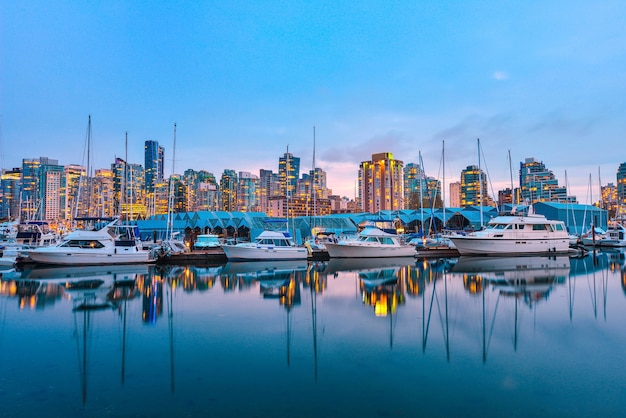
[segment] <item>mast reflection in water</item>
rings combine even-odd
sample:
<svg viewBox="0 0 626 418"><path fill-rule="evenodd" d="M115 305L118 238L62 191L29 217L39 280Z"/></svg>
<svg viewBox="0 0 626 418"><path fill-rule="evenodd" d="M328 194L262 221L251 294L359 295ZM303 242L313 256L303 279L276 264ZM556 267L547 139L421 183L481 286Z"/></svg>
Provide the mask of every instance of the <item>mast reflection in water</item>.
<svg viewBox="0 0 626 418"><path fill-rule="evenodd" d="M298 262L229 263L218 267L184 266L121 266L3 271L0 280L0 395L5 416L63 415L166 416L329 416L434 415L495 416L561 415L576 416L596 414L622 415L626 402L620 391L625 377L621 360L626 337L626 273L624 252L594 252L583 258L543 257L433 259L345 259L314 263Z"/></svg>

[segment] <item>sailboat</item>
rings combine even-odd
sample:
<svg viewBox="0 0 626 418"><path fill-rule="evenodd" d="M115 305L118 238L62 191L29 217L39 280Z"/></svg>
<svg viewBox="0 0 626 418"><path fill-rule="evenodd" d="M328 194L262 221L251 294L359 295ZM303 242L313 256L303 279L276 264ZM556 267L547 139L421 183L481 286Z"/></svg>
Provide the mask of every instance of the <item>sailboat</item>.
<svg viewBox="0 0 626 418"><path fill-rule="evenodd" d="M174 126L173 155L172 153L172 172L169 180L168 203L167 224L166 237L161 242L158 252L161 256L169 256L173 254L181 254L190 251L185 242L178 238L177 239L178 233L173 231L174 217L173 209L174 205L174 184L175 162L176 138L176 122Z"/></svg>
<svg viewBox="0 0 626 418"><path fill-rule="evenodd" d="M446 236L439 236L436 232L434 236L423 234L422 239L417 239L410 242L415 245L416 251L415 256L419 258L448 257L455 257L459 255L458 251L451 240ZM442 141L442 156L441 158L443 170L442 203L443 201L443 223L445 228L446 217L445 208L445 141ZM422 230L424 233L423 196L423 177L420 181L421 213ZM436 196L433 199L433 204L431 208L431 224L429 227L429 232L432 228L432 224L434 204ZM423 172L424 168L421 152L419 154L420 165Z"/></svg>

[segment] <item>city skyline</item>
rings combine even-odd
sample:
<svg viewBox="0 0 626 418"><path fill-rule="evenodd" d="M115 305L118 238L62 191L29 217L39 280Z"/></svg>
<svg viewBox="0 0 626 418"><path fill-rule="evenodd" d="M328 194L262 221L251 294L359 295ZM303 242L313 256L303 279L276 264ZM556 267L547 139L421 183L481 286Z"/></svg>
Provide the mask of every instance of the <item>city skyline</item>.
<svg viewBox="0 0 626 418"><path fill-rule="evenodd" d="M445 186L457 180L464 167L478 164L477 137L485 153L482 166L498 191L510 183L508 152L515 163L533 157L547 164L563 184L566 170L571 191L583 204L591 181L597 200L597 185L611 183L624 156L618 152L625 131L626 89L622 74L626 64L624 39L626 10L620 2L559 1L535 4L466 2L460 4L420 1L410 5L369 2L322 5L293 2L272 2L260 4L107 2L99 5L36 1L31 3L4 2L0 6L1 32L0 165L6 169L19 166L22 158L51 157L65 164L83 164L87 115L93 116L93 166L104 167L125 154L125 132L129 138L129 163L143 163L143 142L154 139L166 149L165 174L172 172L173 125L177 122L176 169L206 170L218 175L226 169L256 173L261 168L274 167L276 157L288 149L300 157L303 172L312 168L314 125L317 166L328 173L328 186L336 194L353 198L359 165L376 153L389 152L404 163L417 162L421 152L427 174L441 178L441 159L445 141Z"/></svg>

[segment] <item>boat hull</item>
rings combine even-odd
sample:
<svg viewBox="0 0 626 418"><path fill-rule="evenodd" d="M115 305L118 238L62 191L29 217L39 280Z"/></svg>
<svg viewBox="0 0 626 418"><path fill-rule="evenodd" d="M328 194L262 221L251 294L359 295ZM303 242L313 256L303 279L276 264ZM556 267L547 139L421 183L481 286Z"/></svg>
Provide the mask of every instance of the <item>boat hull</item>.
<svg viewBox="0 0 626 418"><path fill-rule="evenodd" d="M399 257L411 257L415 255L415 247L411 246L373 246L355 245L355 243L326 243L326 250L331 258L376 258Z"/></svg>
<svg viewBox="0 0 626 418"><path fill-rule="evenodd" d="M567 237L562 239L555 239L537 238L539 239L525 238L512 239L497 237L489 237L459 236L450 238L453 242L460 255L519 255L544 254L567 253L569 250L569 240Z"/></svg>
<svg viewBox="0 0 626 418"><path fill-rule="evenodd" d="M62 265L104 265L149 263L153 261L148 251L130 252L120 252L116 253L112 252L89 252L91 253L66 251L61 252L57 251L48 251L42 250L34 250L29 253L29 257L35 264Z"/></svg>
<svg viewBox="0 0 626 418"><path fill-rule="evenodd" d="M222 245L222 248L226 256L229 261L262 260L306 260L308 256L308 250L303 247L272 247L238 244L240 245Z"/></svg>

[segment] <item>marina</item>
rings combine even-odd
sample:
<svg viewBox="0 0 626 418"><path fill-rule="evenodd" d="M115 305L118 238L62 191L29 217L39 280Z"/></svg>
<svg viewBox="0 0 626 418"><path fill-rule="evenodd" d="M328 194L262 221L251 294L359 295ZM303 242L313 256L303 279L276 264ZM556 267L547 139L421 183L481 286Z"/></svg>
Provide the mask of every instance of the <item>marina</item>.
<svg viewBox="0 0 626 418"><path fill-rule="evenodd" d="M626 313L626 259L623 249L591 251L583 257L552 256L417 258L334 258L324 262L300 260L229 262L216 264L35 267L0 271L0 345L4 354L0 363L0 396L6 416L266 416L270 417L367 416L558 416L621 415L626 403L621 394L622 371L619 366L626 337L622 319ZM150 393L149 401L137 394Z"/></svg>

